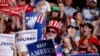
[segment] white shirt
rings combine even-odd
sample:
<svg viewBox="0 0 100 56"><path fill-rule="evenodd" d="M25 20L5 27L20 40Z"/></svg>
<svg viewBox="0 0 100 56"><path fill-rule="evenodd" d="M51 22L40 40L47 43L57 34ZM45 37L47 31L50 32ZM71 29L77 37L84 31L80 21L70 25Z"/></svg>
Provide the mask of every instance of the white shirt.
<svg viewBox="0 0 100 56"><path fill-rule="evenodd" d="M92 12L96 13L97 16L99 16L99 11L96 9L92 9L87 8L83 9L82 13L84 18L87 19L92 19L94 17L91 15L91 11Z"/></svg>
<svg viewBox="0 0 100 56"><path fill-rule="evenodd" d="M51 11L51 7L49 3L46 1L45 2L46 5L45 6L47 7L47 11Z"/></svg>
<svg viewBox="0 0 100 56"><path fill-rule="evenodd" d="M65 6L64 11L66 15L68 15L73 16L73 12L74 14L77 10L71 7Z"/></svg>

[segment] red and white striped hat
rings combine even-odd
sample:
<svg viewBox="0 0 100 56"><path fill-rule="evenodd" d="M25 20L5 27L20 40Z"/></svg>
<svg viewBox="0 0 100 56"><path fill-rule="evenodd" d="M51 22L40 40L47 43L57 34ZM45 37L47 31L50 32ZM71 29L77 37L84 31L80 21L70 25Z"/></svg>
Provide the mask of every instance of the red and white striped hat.
<svg viewBox="0 0 100 56"><path fill-rule="evenodd" d="M51 28L55 29L55 30L57 33L58 35L61 29L62 25L62 23L60 22L55 20L51 20L49 23L49 26L48 24L47 29Z"/></svg>

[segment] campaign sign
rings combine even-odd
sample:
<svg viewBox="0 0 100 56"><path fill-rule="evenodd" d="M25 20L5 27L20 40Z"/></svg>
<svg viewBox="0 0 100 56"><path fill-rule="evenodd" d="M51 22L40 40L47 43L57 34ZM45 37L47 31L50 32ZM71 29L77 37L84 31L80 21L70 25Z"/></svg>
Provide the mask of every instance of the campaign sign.
<svg viewBox="0 0 100 56"><path fill-rule="evenodd" d="M14 0L0 0L0 7L3 7L8 6L12 3L14 3Z"/></svg>
<svg viewBox="0 0 100 56"><path fill-rule="evenodd" d="M82 54L71 54L67 56L99 56L99 54L97 53L84 53Z"/></svg>
<svg viewBox="0 0 100 56"><path fill-rule="evenodd" d="M26 28L27 30L34 29L35 24L37 19L38 13L36 12L28 12L28 14L27 12L25 16L26 24Z"/></svg>
<svg viewBox="0 0 100 56"><path fill-rule="evenodd" d="M41 41L40 41L33 43L27 45L27 46L29 53L30 56L56 56L56 53L53 42L52 40L43 40Z"/></svg>
<svg viewBox="0 0 100 56"><path fill-rule="evenodd" d="M34 0L33 2L35 6L37 5L40 0Z"/></svg>
<svg viewBox="0 0 100 56"><path fill-rule="evenodd" d="M26 10L27 6L7 6L9 7L0 8L0 13L6 14L11 16L15 16L20 17L20 14Z"/></svg>
<svg viewBox="0 0 100 56"><path fill-rule="evenodd" d="M37 30L33 29L35 30L29 30L21 31L17 33L16 34L15 39L16 37L16 45L17 49L21 52L26 52L27 50L27 49L26 45L37 41Z"/></svg>
<svg viewBox="0 0 100 56"><path fill-rule="evenodd" d="M15 35L4 34L0 34L0 56L13 56L14 52L14 49L11 48L14 46L15 39Z"/></svg>

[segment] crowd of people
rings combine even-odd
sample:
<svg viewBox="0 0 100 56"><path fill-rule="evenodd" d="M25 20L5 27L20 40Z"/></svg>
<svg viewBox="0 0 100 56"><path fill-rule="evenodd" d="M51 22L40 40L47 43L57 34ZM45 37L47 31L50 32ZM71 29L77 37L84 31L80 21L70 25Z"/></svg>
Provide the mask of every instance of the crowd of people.
<svg viewBox="0 0 100 56"><path fill-rule="evenodd" d="M84 53L100 53L100 8L97 7L97 1L95 0L86 0L86 7L79 9L81 8L78 8L76 9L71 6L73 2L73 0L62 0L56 3L49 3L49 2L45 0L40 0L35 6L32 2L32 0L28 1L30 0L17 0L15 4L11 4L11 6L19 5L18 6L28 5L29 8L25 10L27 11L24 12L37 12L41 15L45 15L45 22L44 26L42 30L43 30L43 35L42 40L50 39L54 40L57 44L61 45L62 49L63 55L73 54ZM0 33L8 34L12 34L17 32L18 31L26 30L25 16L24 13L22 13L19 18L3 14L0 15Z"/></svg>

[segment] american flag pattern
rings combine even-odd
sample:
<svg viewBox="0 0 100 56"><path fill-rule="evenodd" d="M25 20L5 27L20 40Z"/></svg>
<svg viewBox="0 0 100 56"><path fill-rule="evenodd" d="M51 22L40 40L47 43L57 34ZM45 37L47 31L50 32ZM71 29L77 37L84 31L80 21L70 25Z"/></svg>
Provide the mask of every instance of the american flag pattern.
<svg viewBox="0 0 100 56"><path fill-rule="evenodd" d="M55 20L51 20L49 23L49 26L55 27L59 29L61 29L62 25L61 22L59 22Z"/></svg>
<svg viewBox="0 0 100 56"><path fill-rule="evenodd" d="M45 14L39 14L37 17L37 23L38 23L42 24L45 18Z"/></svg>

